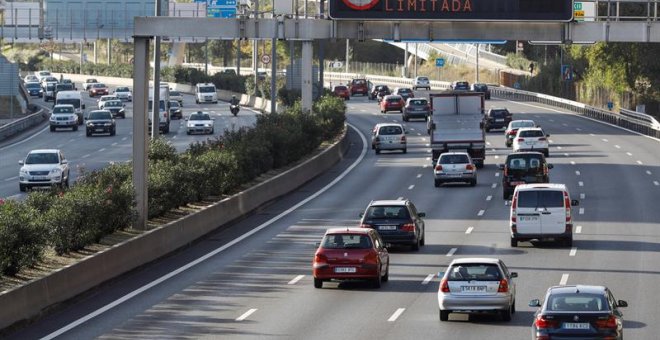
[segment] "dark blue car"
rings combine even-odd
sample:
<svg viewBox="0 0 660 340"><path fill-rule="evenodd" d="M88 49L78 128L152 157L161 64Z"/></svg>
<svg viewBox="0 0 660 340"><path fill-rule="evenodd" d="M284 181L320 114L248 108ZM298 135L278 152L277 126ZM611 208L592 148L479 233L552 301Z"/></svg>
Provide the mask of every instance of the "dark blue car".
<svg viewBox="0 0 660 340"><path fill-rule="evenodd" d="M41 87L40 83L36 82L29 82L24 84L27 91L30 96L35 96L42 97L43 95L42 87Z"/></svg>

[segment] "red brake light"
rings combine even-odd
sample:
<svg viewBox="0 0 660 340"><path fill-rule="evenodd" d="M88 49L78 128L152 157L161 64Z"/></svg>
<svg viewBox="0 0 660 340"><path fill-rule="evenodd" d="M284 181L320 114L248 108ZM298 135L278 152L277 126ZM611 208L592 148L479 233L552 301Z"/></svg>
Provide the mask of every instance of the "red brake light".
<svg viewBox="0 0 660 340"><path fill-rule="evenodd" d="M618 325L617 324L616 316L610 315L605 319L603 319L599 318L599 319L595 321L596 328L601 329L616 329Z"/></svg>
<svg viewBox="0 0 660 340"><path fill-rule="evenodd" d="M571 202L567 192L564 192L564 201L566 212L566 221L567 223L571 221Z"/></svg>
<svg viewBox="0 0 660 340"><path fill-rule="evenodd" d="M502 175L507 176L508 176L508 166L505 165L504 168L504 174Z"/></svg>
<svg viewBox="0 0 660 340"><path fill-rule="evenodd" d="M315 266L319 266L327 264L327 257L323 254L316 254L314 260L314 264Z"/></svg>
<svg viewBox="0 0 660 340"><path fill-rule="evenodd" d="M369 251L365 256L363 260L365 262L363 263L372 264L377 264L378 262L378 255L376 251Z"/></svg>
<svg viewBox="0 0 660 340"><path fill-rule="evenodd" d="M517 130L510 130L508 133L508 135L513 135L514 137L517 133Z"/></svg>
<svg viewBox="0 0 660 340"><path fill-rule="evenodd" d="M498 293L504 293L508 292L508 281L505 279L501 279L500 282L498 289Z"/></svg>
<svg viewBox="0 0 660 340"><path fill-rule="evenodd" d="M470 164L467 164L466 166L466 170L474 170L474 165Z"/></svg>
<svg viewBox="0 0 660 340"><path fill-rule="evenodd" d="M523 142L524 140L524 138L518 138L517 141L519 142Z"/></svg>
<svg viewBox="0 0 660 340"><path fill-rule="evenodd" d="M400 139L402 143L406 142L406 136L401 136L401 139Z"/></svg>
<svg viewBox="0 0 660 340"><path fill-rule="evenodd" d="M535 325L537 329L542 329L555 328L559 325L558 321L546 319L543 315L538 315L535 321Z"/></svg>
<svg viewBox="0 0 660 340"><path fill-rule="evenodd" d="M516 210L517 206L517 194L518 193L514 194L513 199L511 205L511 222L516 223L517 219L517 214Z"/></svg>
<svg viewBox="0 0 660 340"><path fill-rule="evenodd" d="M414 232L415 230L415 225L410 223L406 223L408 224L404 224L401 228L402 231L410 232Z"/></svg>
<svg viewBox="0 0 660 340"><path fill-rule="evenodd" d="M438 171L442 171L443 167L442 169L442 165L436 165L435 170Z"/></svg>
<svg viewBox="0 0 660 340"><path fill-rule="evenodd" d="M545 137L541 137L537 140L540 141L544 141L547 139Z"/></svg>
<svg viewBox="0 0 660 340"><path fill-rule="evenodd" d="M448 282L446 278L445 280L444 277L441 281L440 287L440 291L445 293L449 293L450 291L448 286Z"/></svg>

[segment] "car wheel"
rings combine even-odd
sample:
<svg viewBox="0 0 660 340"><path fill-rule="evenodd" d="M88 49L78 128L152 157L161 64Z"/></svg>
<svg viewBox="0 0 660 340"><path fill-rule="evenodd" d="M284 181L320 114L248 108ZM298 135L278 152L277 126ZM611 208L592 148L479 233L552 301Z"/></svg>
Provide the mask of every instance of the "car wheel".
<svg viewBox="0 0 660 340"><path fill-rule="evenodd" d="M389 278L389 261L386 267L386 272L384 276L382 278L382 282L388 282Z"/></svg>
<svg viewBox="0 0 660 340"><path fill-rule="evenodd" d="M565 238L563 241L564 246L568 247L572 247L573 241L573 240L572 236L568 236L570 237Z"/></svg>
<svg viewBox="0 0 660 340"><path fill-rule="evenodd" d="M73 126L73 131L78 131L78 126L76 125Z"/></svg>
<svg viewBox="0 0 660 340"><path fill-rule="evenodd" d="M25 185L21 184L19 184L19 189L21 192L25 192L27 191L27 187Z"/></svg>
<svg viewBox="0 0 660 340"><path fill-rule="evenodd" d="M474 180L473 178L470 182L470 186L474 187L475 185L476 187L477 181L476 177Z"/></svg>
<svg viewBox="0 0 660 340"><path fill-rule="evenodd" d="M512 315L511 307L509 307L506 309L501 311L501 314L502 320L506 322L511 321Z"/></svg>
<svg viewBox="0 0 660 340"><path fill-rule="evenodd" d="M112 129L114 130L111 130L110 135L111 136L115 136L116 134L116 130Z"/></svg>
<svg viewBox="0 0 660 340"><path fill-rule="evenodd" d="M380 154L381 150L377 148L375 150L375 154L378 154L376 155Z"/></svg>
<svg viewBox="0 0 660 340"><path fill-rule="evenodd" d="M511 313L514 314L515 314L516 310L515 303L516 302L514 298L512 305L511 306Z"/></svg>
<svg viewBox="0 0 660 340"><path fill-rule="evenodd" d="M187 131L186 134L189 135L192 133L189 131Z"/></svg>
<svg viewBox="0 0 660 340"><path fill-rule="evenodd" d="M486 132L490 132L490 128L488 127L486 127L485 130Z"/></svg>
<svg viewBox="0 0 660 340"><path fill-rule="evenodd" d="M434 182L434 186L436 187L440 187L442 184L441 180L437 179L435 179Z"/></svg>
<svg viewBox="0 0 660 340"><path fill-rule="evenodd" d="M372 283L374 288L378 289L381 288L382 283L382 279L380 271L377 273L377 277L373 279Z"/></svg>
<svg viewBox="0 0 660 340"><path fill-rule="evenodd" d="M423 246L425 245L425 231L422 235L422 237L420 241L420 245Z"/></svg>
<svg viewBox="0 0 660 340"><path fill-rule="evenodd" d="M517 247L518 243L518 240L514 238L511 238L510 241L510 246L513 247Z"/></svg>
<svg viewBox="0 0 660 340"><path fill-rule="evenodd" d="M420 249L420 239L417 239L415 243L413 244L412 245L412 250L415 251L419 251Z"/></svg>
<svg viewBox="0 0 660 340"><path fill-rule="evenodd" d="M404 122L408 122L410 120L404 115L403 114L402 119Z"/></svg>
<svg viewBox="0 0 660 340"><path fill-rule="evenodd" d="M544 149L544 153L543 151L545 157L548 158L549 156L549 151L547 148L545 151Z"/></svg>
<svg viewBox="0 0 660 340"><path fill-rule="evenodd" d="M439 315L440 321L448 321L448 319L450 312L449 310L439 310Z"/></svg>
<svg viewBox="0 0 660 340"><path fill-rule="evenodd" d="M67 176L66 180L63 181L62 186L68 188L69 188L69 176Z"/></svg>
<svg viewBox="0 0 660 340"><path fill-rule="evenodd" d="M508 200L511 196L511 192L507 190L503 190L503 198L504 200Z"/></svg>
<svg viewBox="0 0 660 340"><path fill-rule="evenodd" d="M88 137L92 135L90 131L87 131L86 134L87 138Z"/></svg>
<svg viewBox="0 0 660 340"><path fill-rule="evenodd" d="M50 131L53 132L56 130L55 126L50 126Z"/></svg>
<svg viewBox="0 0 660 340"><path fill-rule="evenodd" d="M406 154L407 152L407 148L403 148L405 149L402 149L403 154Z"/></svg>
<svg viewBox="0 0 660 340"><path fill-rule="evenodd" d="M400 113L404 113L403 112L402 108L400 111L399 109Z"/></svg>
<svg viewBox="0 0 660 340"><path fill-rule="evenodd" d="M322 288L323 284L323 280L322 279L314 278L314 287L317 288Z"/></svg>

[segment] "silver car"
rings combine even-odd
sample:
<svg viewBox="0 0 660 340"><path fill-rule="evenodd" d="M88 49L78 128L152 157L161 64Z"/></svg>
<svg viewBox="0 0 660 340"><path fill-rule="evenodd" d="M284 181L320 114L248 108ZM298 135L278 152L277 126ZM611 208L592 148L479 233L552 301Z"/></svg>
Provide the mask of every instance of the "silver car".
<svg viewBox="0 0 660 340"><path fill-rule="evenodd" d="M25 160L18 160L21 167L19 171L19 187L22 192L36 186L47 186L58 185L62 187L68 187L69 183L69 167L68 162L64 157L61 151L57 149L41 149L30 151Z"/></svg>
<svg viewBox="0 0 660 340"><path fill-rule="evenodd" d="M447 152L440 155L433 170L435 187L438 187L445 183L454 182L458 182L469 183L471 187L477 185L477 172L476 167L471 158L467 152Z"/></svg>
<svg viewBox="0 0 660 340"><path fill-rule="evenodd" d="M441 321L447 321L450 313L498 313L504 321L510 321L513 313L515 313L515 300L516 286L514 280L518 275L514 272L510 272L506 266L500 259L492 258L464 258L453 260L444 274L438 292L439 316Z"/></svg>
<svg viewBox="0 0 660 340"><path fill-rule="evenodd" d="M393 123L380 123L375 126L372 132L372 149L374 149L376 154L380 154L381 150L400 150L405 154L407 151L407 145L406 132L404 128L401 124Z"/></svg>

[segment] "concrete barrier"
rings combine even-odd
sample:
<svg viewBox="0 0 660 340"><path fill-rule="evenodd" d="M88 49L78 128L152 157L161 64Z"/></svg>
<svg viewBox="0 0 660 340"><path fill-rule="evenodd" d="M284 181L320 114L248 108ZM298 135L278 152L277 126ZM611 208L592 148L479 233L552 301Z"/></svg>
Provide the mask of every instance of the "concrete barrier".
<svg viewBox="0 0 660 340"><path fill-rule="evenodd" d="M161 257L178 249L271 201L294 190L330 168L342 158L349 145L345 133L340 141L297 166L200 211L138 236L89 257L77 263L19 287L0 293L0 330L15 323L38 316L41 312L49 307L67 300L127 272Z"/></svg>
<svg viewBox="0 0 660 340"><path fill-rule="evenodd" d="M0 126L0 142L8 138L25 130L41 123L49 118L49 113L44 109L43 109L35 113L14 121L10 123Z"/></svg>

